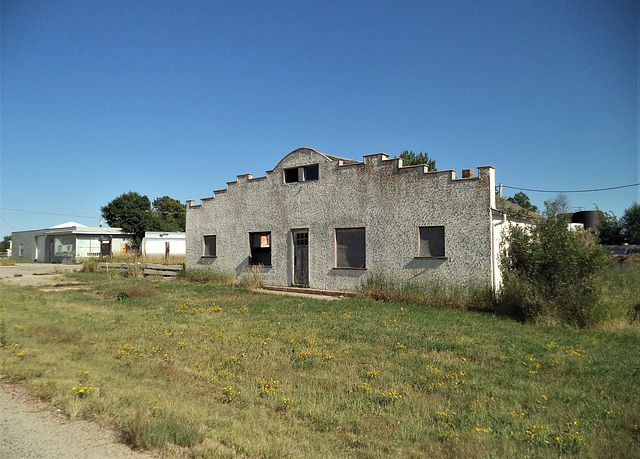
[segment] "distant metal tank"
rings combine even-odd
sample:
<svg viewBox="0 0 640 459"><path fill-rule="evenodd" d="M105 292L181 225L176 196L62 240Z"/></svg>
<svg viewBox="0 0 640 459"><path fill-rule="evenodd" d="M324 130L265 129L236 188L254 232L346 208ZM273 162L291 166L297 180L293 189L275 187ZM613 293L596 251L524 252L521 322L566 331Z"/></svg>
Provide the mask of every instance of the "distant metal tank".
<svg viewBox="0 0 640 459"><path fill-rule="evenodd" d="M577 212L572 215L571 223L578 223L583 224L586 229L590 229L594 231L598 231L600 227L602 212L597 210L592 210L588 211L581 211Z"/></svg>

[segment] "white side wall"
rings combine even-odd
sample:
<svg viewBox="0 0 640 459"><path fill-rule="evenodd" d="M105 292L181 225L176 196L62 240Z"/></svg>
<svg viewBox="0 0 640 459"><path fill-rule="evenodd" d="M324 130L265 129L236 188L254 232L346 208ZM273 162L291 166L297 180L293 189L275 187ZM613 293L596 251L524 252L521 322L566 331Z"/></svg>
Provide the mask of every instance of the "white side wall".
<svg viewBox="0 0 640 459"><path fill-rule="evenodd" d="M500 268L500 259L502 251L506 248L506 238L510 229L515 226L520 227L530 227L534 224L529 221L512 217L508 218L506 213L494 213L493 218L492 255L492 270L493 276L492 283L494 290L498 290L502 285L502 272Z"/></svg>
<svg viewBox="0 0 640 459"><path fill-rule="evenodd" d="M154 255L165 256L166 248L166 244L169 243L169 255L186 255L186 239L175 239L149 238L145 237L141 245L141 251L143 255L148 256Z"/></svg>

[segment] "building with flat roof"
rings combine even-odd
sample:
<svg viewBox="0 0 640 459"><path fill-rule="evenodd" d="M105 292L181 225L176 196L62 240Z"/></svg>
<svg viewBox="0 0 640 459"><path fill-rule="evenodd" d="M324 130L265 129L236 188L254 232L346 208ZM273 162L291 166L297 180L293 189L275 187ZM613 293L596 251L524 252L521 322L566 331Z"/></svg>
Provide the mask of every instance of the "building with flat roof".
<svg viewBox="0 0 640 459"><path fill-rule="evenodd" d="M120 228L90 227L74 222L68 222L49 228L37 230L21 231L12 233L12 259L52 263L69 263L91 257L109 256L115 253L125 252L131 235L124 233Z"/></svg>

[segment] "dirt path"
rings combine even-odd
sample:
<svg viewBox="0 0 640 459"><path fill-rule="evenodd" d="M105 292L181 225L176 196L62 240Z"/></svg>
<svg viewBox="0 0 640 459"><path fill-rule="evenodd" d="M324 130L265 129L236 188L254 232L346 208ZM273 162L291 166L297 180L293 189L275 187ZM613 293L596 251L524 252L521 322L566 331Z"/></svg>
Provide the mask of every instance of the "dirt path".
<svg viewBox="0 0 640 459"><path fill-rule="evenodd" d="M26 390L19 386L0 383L0 459L46 458L74 458L93 459L116 458L154 458L159 456L132 450L118 441L117 435L111 430L104 427L95 422L83 421L70 421L61 413L48 410L46 404L26 394Z"/></svg>
<svg viewBox="0 0 640 459"><path fill-rule="evenodd" d="M106 428L95 422L83 421L71 421L62 413L50 410L46 403L27 395L26 389L18 385L12 385L0 382L0 459L53 458L66 458L100 459L109 458L152 458L161 456L133 451L127 446L121 443L113 430ZM0 282L14 285L44 287L68 282L63 273L80 267L76 265L20 263L13 266L0 266Z"/></svg>
<svg viewBox="0 0 640 459"><path fill-rule="evenodd" d="M81 269L81 265L49 264L51 263L18 263L11 266L0 266L0 281L8 284L26 286L32 286L55 285L56 283L69 282L64 273Z"/></svg>

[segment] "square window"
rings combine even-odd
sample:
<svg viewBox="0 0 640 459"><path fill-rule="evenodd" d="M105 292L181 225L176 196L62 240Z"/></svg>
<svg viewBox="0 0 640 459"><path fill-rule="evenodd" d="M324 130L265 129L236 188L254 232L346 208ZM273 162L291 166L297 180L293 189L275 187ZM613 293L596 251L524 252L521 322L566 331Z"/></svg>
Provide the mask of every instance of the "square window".
<svg viewBox="0 0 640 459"><path fill-rule="evenodd" d="M420 239L419 244L419 257L429 258L438 257L445 257L444 226L434 226L430 227L419 227L419 235Z"/></svg>
<svg viewBox="0 0 640 459"><path fill-rule="evenodd" d="M299 181L298 170L298 168L292 168L288 169L284 169L284 177L285 183L294 183Z"/></svg>
<svg viewBox="0 0 640 459"><path fill-rule="evenodd" d="M336 268L366 268L365 257L366 253L365 238L365 228L344 228L335 230L336 252Z"/></svg>
<svg viewBox="0 0 640 459"><path fill-rule="evenodd" d="M249 234L250 244L250 259L249 264L254 265L258 265L271 266L271 232L258 232Z"/></svg>
<svg viewBox="0 0 640 459"><path fill-rule="evenodd" d="M216 235L208 235L203 237L203 257L216 257Z"/></svg>

